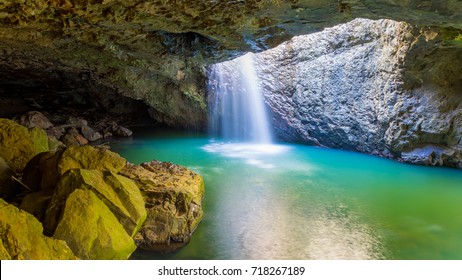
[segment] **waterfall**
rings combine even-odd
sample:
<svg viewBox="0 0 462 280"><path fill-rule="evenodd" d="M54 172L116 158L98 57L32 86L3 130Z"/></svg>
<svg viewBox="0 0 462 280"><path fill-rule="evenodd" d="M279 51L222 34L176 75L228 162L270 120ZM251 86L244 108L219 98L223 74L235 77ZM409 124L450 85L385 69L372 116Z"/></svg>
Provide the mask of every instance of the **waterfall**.
<svg viewBox="0 0 462 280"><path fill-rule="evenodd" d="M272 135L258 78L254 66L253 53L249 53L236 59L229 61L213 65L211 69L208 81L209 95L209 124L211 133L227 140L265 144L271 143L272 139Z"/></svg>

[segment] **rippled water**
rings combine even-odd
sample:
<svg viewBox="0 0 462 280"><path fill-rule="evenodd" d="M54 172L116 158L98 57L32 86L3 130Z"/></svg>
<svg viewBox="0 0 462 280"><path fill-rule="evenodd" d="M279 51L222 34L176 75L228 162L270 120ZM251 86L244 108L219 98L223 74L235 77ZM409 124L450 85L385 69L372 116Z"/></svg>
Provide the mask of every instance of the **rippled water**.
<svg viewBox="0 0 462 280"><path fill-rule="evenodd" d="M134 139L126 139L112 142L113 149L135 163L156 159L184 165L201 174L205 178L204 218L189 244L175 254L163 255L140 251L135 254L134 258L201 259L462 259L462 170L414 166L356 153L290 144L256 146L247 144L225 143L199 135L179 133L153 133L139 131Z"/></svg>

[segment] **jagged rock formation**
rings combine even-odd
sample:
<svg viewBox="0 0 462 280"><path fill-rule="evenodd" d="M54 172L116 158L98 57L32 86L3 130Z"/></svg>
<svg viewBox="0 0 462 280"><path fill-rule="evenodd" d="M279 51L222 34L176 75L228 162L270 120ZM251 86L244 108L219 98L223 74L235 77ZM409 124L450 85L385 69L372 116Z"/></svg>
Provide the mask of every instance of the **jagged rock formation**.
<svg viewBox="0 0 462 280"><path fill-rule="evenodd" d="M196 228L200 222L203 214L202 205L202 200L204 193L204 185L203 178L199 175L186 168L167 162L154 161L138 165L134 165L128 164L121 172L121 174L135 181L142 193L148 214L145 222L140 230L134 238L138 247L146 250L167 251L172 251L180 248L187 244Z"/></svg>
<svg viewBox="0 0 462 280"><path fill-rule="evenodd" d="M385 156L419 164L456 166L462 168L462 93L462 65L458 62L462 56L462 49L452 43L438 40L443 34L415 29L405 23L388 20L376 21L357 19L352 22L309 35L296 37L275 48L256 55L257 72L263 80L262 84L266 100L273 113L273 122L277 133L282 139L357 151Z"/></svg>
<svg viewBox="0 0 462 280"><path fill-rule="evenodd" d="M443 28L452 32L462 29L462 2L455 0L433 1L398 1L392 0L352 1L260 0L238 1L168 1L164 0L148 1L114 0L104 1L80 1L12 0L0 2L0 103L0 116L12 115L43 107L76 107L95 108L109 113L132 112L148 112L156 121L179 127L204 128L206 121L206 109L203 68L208 63L227 59L249 50L258 51L273 47L295 35L305 34L359 17L380 18L390 18L409 21L414 24Z"/></svg>

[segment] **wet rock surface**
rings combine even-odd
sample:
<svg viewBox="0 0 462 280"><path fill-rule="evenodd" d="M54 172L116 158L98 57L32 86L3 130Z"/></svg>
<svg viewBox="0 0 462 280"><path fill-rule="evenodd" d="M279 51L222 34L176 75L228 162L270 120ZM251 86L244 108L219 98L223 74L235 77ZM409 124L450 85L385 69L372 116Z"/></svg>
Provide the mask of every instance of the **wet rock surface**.
<svg viewBox="0 0 462 280"><path fill-rule="evenodd" d="M7 1L0 6L1 19L0 46L0 97L0 104L16 104L16 106L1 106L5 114L11 114L26 107L30 109L52 105L61 108L72 104L75 108L90 105L98 110L103 109L108 112L127 111L148 111L155 121L176 127L205 129L207 113L204 74L204 65L232 58L247 51L261 51L278 45L296 35L311 33L359 17L406 20L419 26L430 26L453 33L452 38L456 37L462 28L462 4L456 0L432 1L401 1L385 0L363 1L269 1L263 0L241 1L127 1L53 2L41 0ZM23 102L31 97L35 102Z"/></svg>
<svg viewBox="0 0 462 280"><path fill-rule="evenodd" d="M387 20L374 21L358 19L347 24L327 29L322 32L294 38L278 47L256 55L257 72L262 79L262 85L267 104L272 112L273 122L277 135L285 140L358 151L397 159L413 163L435 165L460 166L462 146L461 141L462 100L459 93L462 88L461 65L455 62L457 57L462 57L462 49L435 39L439 35L435 33L429 38L408 24ZM424 146L426 155L422 157L422 150Z"/></svg>

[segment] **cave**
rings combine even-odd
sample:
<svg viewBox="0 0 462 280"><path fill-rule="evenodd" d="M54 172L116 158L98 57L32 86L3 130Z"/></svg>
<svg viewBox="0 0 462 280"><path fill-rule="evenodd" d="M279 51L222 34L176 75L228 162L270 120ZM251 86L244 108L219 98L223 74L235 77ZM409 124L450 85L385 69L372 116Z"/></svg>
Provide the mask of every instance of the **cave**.
<svg viewBox="0 0 462 280"><path fill-rule="evenodd" d="M43 226L43 232L31 234L58 243L58 253L40 255L32 249L23 252L0 254L0 258L59 259L362 259L462 259L462 224L458 217L462 203L462 37L462 2L454 0L436 1L263 1L54 1L30 0L0 3L0 186L3 220L21 229L23 225L9 221L14 210ZM71 221L80 215L96 225L91 234L96 249L85 251ZM99 249L110 234L120 236L120 243L107 251ZM39 115L41 123L28 120ZM3 247L12 248L2 236Z"/></svg>

